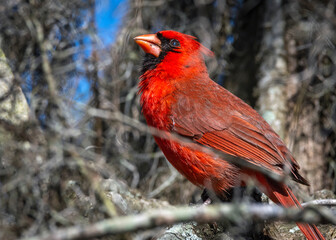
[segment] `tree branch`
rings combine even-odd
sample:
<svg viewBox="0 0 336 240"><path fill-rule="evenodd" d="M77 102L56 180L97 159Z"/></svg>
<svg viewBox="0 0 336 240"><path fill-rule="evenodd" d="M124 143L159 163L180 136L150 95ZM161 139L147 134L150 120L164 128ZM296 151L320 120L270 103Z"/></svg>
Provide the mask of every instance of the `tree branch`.
<svg viewBox="0 0 336 240"><path fill-rule="evenodd" d="M36 30L36 34L37 42L41 51L42 65L43 72L47 83L51 100L56 104L57 102L57 90L55 80L53 76L52 70L48 57L47 53L48 51L48 43L45 39L42 25L38 19L34 18L32 20L33 24L34 23Z"/></svg>
<svg viewBox="0 0 336 240"><path fill-rule="evenodd" d="M328 206L336 206L336 199L315 199L317 200L313 200L302 204L302 206L309 206L313 205Z"/></svg>
<svg viewBox="0 0 336 240"><path fill-rule="evenodd" d="M203 205L198 207L180 207L172 210L162 209L158 209L137 215L132 215L105 220L89 225L75 226L50 232L45 233L39 236L22 239L25 240L67 240L87 238L99 237L108 235L133 232L138 230L170 225L177 223L195 221L199 223L203 223L221 221L230 221L234 223L238 223L247 219L252 219L258 221L263 221L267 220L272 221L288 221L314 223L329 223L336 224L336 216L326 209L319 209L312 207L307 207L303 209L284 208L277 205L249 204L224 203L226 204L207 206Z"/></svg>

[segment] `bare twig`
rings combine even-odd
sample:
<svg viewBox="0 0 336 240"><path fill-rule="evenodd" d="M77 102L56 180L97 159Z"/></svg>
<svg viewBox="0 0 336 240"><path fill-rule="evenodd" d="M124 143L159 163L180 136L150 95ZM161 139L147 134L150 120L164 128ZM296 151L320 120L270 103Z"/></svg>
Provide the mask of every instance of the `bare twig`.
<svg viewBox="0 0 336 240"><path fill-rule="evenodd" d="M74 149L70 149L72 150L68 150L69 152L76 161L79 167L81 172L91 184L91 186L97 195L99 196L103 203L105 207L107 214L111 217L117 216L117 212L115 207L112 201L109 200L104 193L101 187L99 179L92 172L91 173L87 167L85 162Z"/></svg>
<svg viewBox="0 0 336 240"><path fill-rule="evenodd" d="M32 19L36 29L36 32L37 42L41 51L42 65L43 70L47 85L49 89L49 93L52 101L57 104L57 93L55 80L53 76L52 69L47 55L48 47L48 42L46 41L45 40L43 28L39 20L35 19Z"/></svg>
<svg viewBox="0 0 336 240"><path fill-rule="evenodd" d="M103 110L99 109L90 108L88 110L88 114L93 117L100 117L106 119L117 121L130 126L142 132L149 133L155 136L159 136L161 138L167 139L178 142L182 144L195 150L203 152L211 155L215 158L219 158L238 166L262 173L271 179L280 182L286 182L288 176L284 175L280 175L271 171L272 170L262 165L257 165L249 160L237 157L230 155L218 150L197 144L188 138L172 133L160 130L142 123L135 119L129 117L117 111L113 112Z"/></svg>
<svg viewBox="0 0 336 240"><path fill-rule="evenodd" d="M90 238L136 231L143 229L149 229L154 227L171 225L176 223L194 221L201 223L220 221L226 220L227 221L238 222L244 219L251 219L259 221L271 220L269 221L282 220L297 222L320 223L322 222L336 224L336 217L324 209L318 209L311 207L307 207L303 209L288 209L275 205L251 204L243 204L239 205L232 203L208 206L203 205L199 207L180 207L172 210L160 209L146 212L142 214L126 216L102 221L90 225L82 226L75 226L43 234L42 235L29 238L25 238L25 240L66 240L86 238Z"/></svg>
<svg viewBox="0 0 336 240"><path fill-rule="evenodd" d="M330 206L336 206L336 199L315 199L317 200L313 200L302 204L302 206L309 206L313 205Z"/></svg>

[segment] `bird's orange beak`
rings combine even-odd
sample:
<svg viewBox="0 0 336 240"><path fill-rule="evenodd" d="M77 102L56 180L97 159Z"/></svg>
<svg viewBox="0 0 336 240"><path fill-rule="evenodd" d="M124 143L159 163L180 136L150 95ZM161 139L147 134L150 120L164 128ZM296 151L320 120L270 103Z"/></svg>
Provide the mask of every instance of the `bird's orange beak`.
<svg viewBox="0 0 336 240"><path fill-rule="evenodd" d="M158 58L161 52L161 43L160 39L155 35L157 34L147 34L145 35L141 35L134 38L135 41L144 51L145 52L153 55Z"/></svg>

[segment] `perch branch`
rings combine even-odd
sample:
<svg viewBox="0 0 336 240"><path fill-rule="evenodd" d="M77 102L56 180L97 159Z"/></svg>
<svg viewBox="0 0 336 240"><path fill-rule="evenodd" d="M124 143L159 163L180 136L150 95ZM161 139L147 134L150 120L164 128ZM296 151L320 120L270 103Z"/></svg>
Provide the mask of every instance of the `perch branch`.
<svg viewBox="0 0 336 240"><path fill-rule="evenodd" d="M208 206L203 205L198 207L181 207L174 209L159 209L146 212L141 214L125 216L101 221L90 225L80 225L45 233L41 235L23 239L26 240L67 240L99 237L109 235L133 232L138 230L149 229L156 227L171 225L177 223L194 221L200 223L213 222L227 220L225 221L237 222L249 219L260 221L276 221L278 220L285 221L315 223L329 223L336 224L336 216L332 214L326 209L317 209L313 207L307 207L303 209L288 209L275 205L253 204L244 204L226 203L223 204Z"/></svg>
<svg viewBox="0 0 336 240"><path fill-rule="evenodd" d="M317 200L313 200L302 204L303 207L312 205L329 206L336 206L336 199L315 199Z"/></svg>

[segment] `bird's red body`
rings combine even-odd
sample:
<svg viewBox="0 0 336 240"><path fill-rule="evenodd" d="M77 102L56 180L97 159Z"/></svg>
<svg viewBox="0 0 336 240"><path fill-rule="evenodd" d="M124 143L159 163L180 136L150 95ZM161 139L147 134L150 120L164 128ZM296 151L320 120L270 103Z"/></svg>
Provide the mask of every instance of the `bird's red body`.
<svg viewBox="0 0 336 240"><path fill-rule="evenodd" d="M279 137L259 114L240 99L210 79L208 75L203 55L212 55L212 52L196 41L194 37L173 31L162 31L156 34L144 35L134 39L147 53L141 78L140 87L142 110L148 124L158 129L188 137L196 143L212 148L237 157L281 175L285 174L286 168L294 181L308 185L307 181L298 173L299 165ZM263 190L274 202L279 203L287 207L294 206L301 207L299 202L292 193L289 187L282 183L275 182L258 172L238 167L220 158L196 149L177 141L170 140L166 137L155 136L155 140L167 158L176 169L194 184L212 190L219 196L225 195L226 192L235 186L244 184L247 176L254 179L262 186ZM308 239L324 239L322 235L314 225L298 224L300 228Z"/></svg>

